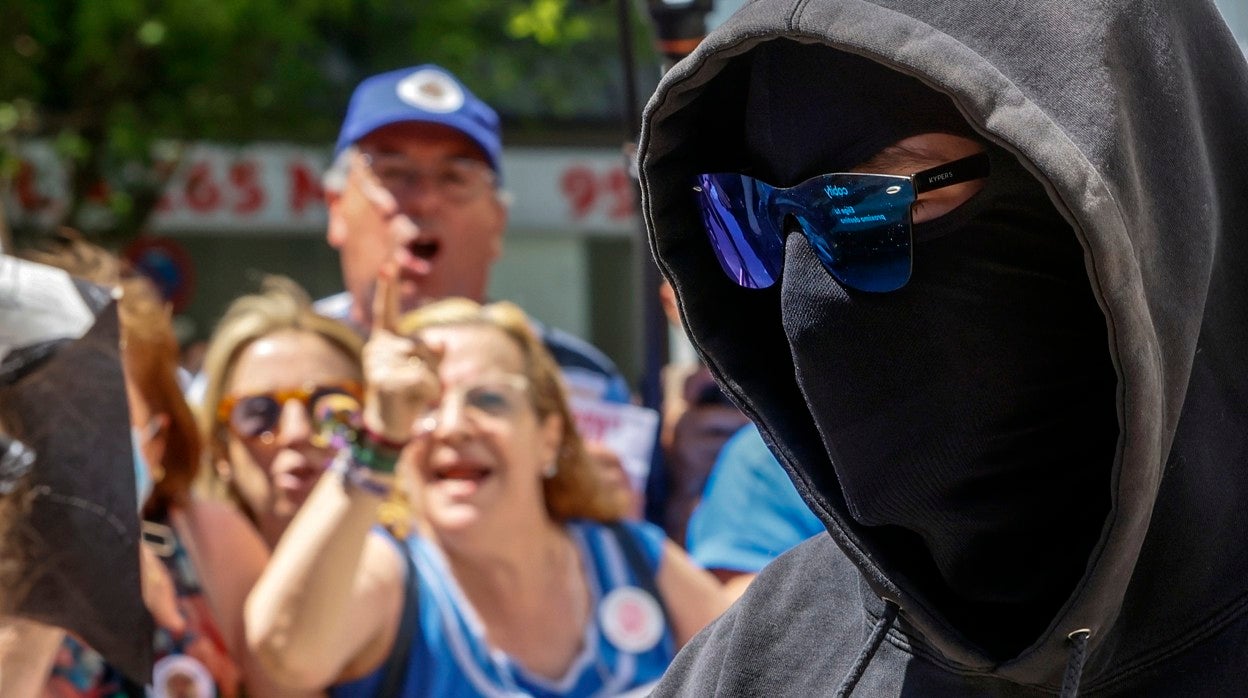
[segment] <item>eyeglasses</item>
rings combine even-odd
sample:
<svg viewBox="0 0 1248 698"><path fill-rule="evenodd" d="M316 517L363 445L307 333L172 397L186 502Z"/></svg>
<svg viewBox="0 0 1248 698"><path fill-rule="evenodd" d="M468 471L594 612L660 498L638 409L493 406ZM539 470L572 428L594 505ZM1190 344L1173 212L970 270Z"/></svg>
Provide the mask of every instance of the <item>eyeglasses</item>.
<svg viewBox="0 0 1248 698"><path fill-rule="evenodd" d="M278 429L284 405L291 400L298 400L307 411L316 431L323 431L327 423L352 423L360 412L363 395L362 386L353 380L336 384L312 385L252 394L226 396L218 403L217 420L227 425L231 432L243 439L258 439L271 444Z"/></svg>
<svg viewBox="0 0 1248 698"><path fill-rule="evenodd" d="M482 162L468 158L453 158L445 160L431 167L419 166L404 155L385 153L362 153L362 158L365 166L379 184L400 201L422 190L432 190L445 199L456 202L464 202L475 198L488 189L494 188L497 178L492 169Z"/></svg>
<svg viewBox="0 0 1248 698"><path fill-rule="evenodd" d="M822 174L792 187L776 187L751 176L733 173L698 174L694 189L704 224L723 271L739 286L756 289L771 287L779 277L784 255L784 224L791 214L829 274L845 286L861 291L886 292L902 288L911 277L913 254L911 207L919 194L989 176L989 158L984 152L906 176L857 173Z"/></svg>
<svg viewBox="0 0 1248 698"><path fill-rule="evenodd" d="M417 423L422 432L431 432L440 424L449 410L479 424L493 420L511 418L532 405L528 390L529 382L525 376L518 374L497 374L462 384L444 387L440 400L426 411Z"/></svg>

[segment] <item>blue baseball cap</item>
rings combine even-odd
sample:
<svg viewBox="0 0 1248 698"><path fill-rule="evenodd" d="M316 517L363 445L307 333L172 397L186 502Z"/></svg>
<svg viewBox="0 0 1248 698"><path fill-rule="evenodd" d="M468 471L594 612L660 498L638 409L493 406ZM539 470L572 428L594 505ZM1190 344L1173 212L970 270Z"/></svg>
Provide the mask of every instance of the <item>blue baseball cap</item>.
<svg viewBox="0 0 1248 698"><path fill-rule="evenodd" d="M371 132L393 123L418 122L442 124L461 132L482 148L494 173L500 174L501 146L501 132L497 113L465 87L454 75L437 65L426 64L375 75L362 81L353 92L335 148L335 156Z"/></svg>

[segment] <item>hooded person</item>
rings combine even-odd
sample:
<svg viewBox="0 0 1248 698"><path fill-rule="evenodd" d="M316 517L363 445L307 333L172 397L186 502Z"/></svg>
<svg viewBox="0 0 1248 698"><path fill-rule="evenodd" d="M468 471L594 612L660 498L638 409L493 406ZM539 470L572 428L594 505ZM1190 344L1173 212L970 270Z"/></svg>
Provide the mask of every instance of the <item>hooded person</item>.
<svg viewBox="0 0 1248 698"><path fill-rule="evenodd" d="M688 334L719 382L755 423L828 533L804 543L765 569L738 603L682 651L654 695L1226 695L1244 690L1241 662L1248 644L1248 552L1235 543L1247 532L1248 375L1248 290L1242 268L1248 261L1248 145L1239 130L1248 117L1248 66L1212 3L1153 0L1037 3L948 0L759 0L743 7L664 77L646 110L639 155L644 214L657 262L674 287Z"/></svg>

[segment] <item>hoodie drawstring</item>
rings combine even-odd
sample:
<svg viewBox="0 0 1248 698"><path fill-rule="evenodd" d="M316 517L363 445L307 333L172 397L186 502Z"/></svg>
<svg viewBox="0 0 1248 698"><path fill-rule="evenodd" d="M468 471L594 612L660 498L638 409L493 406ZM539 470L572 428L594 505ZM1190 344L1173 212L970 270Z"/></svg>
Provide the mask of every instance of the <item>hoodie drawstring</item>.
<svg viewBox="0 0 1248 698"><path fill-rule="evenodd" d="M1077 698L1082 673L1087 655L1087 647L1091 631L1085 628L1071 632L1067 637L1070 644L1070 648L1060 694L1060 698Z"/></svg>
<svg viewBox="0 0 1248 698"><path fill-rule="evenodd" d="M834 694L836 698L847 698L852 692L861 678L870 662L897 618L900 609L899 604L888 599L883 599L885 608L850 670Z"/></svg>
<svg viewBox="0 0 1248 698"><path fill-rule="evenodd" d="M835 698L849 698L898 616L900 609L899 603L883 598L885 608L851 668L835 692ZM1085 628L1071 632L1067 637L1070 646L1059 698L1077 698L1082 674L1087 657L1087 652L1091 631Z"/></svg>

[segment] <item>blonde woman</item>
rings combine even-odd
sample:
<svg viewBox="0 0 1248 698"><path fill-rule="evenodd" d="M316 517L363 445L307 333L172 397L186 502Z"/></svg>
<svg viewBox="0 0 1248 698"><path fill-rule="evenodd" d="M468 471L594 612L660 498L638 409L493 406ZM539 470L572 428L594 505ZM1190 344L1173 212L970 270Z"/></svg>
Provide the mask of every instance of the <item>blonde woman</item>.
<svg viewBox="0 0 1248 698"><path fill-rule="evenodd" d="M259 293L239 297L229 307L212 334L201 371L205 381L200 415L201 425L212 467L206 472L209 489L232 500L254 524L269 547L273 547L322 474L330 453L318 438L315 413L319 404L345 397L357 403L362 396L360 358L363 340L346 325L313 313L307 294L291 280L274 276L265 281Z"/></svg>
<svg viewBox="0 0 1248 698"><path fill-rule="evenodd" d="M374 317L379 319L364 353L368 387L361 435L336 461L343 475L323 479L291 526L248 602L248 640L274 676L301 688L329 688L332 696L607 695L637 690L658 679L677 649L724 608L719 585L650 524L620 522L621 502L604 490L576 433L555 364L516 305L451 299L430 304L397 322L388 278L382 281ZM395 481L387 466L394 460L413 481L419 515L413 534L396 540L377 531L379 496Z"/></svg>

